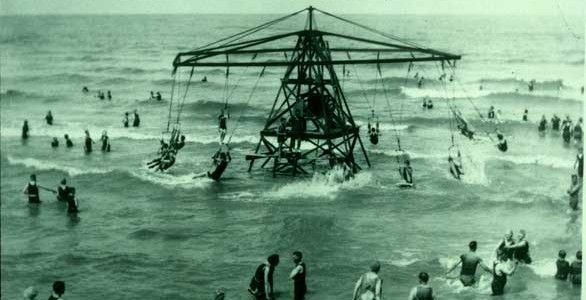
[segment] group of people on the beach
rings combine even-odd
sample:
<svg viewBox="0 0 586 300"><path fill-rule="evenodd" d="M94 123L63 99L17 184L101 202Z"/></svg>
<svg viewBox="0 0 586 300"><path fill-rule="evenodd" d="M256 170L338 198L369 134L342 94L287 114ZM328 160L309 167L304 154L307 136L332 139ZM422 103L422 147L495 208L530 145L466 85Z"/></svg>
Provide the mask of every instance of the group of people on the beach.
<svg viewBox="0 0 586 300"><path fill-rule="evenodd" d="M60 300L65 293L65 283L66 282L58 280L60 281L54 281L52 285L52 290L48 300ZM38 289L33 286L30 286L23 291L23 296L24 300L36 300L39 293Z"/></svg>
<svg viewBox="0 0 586 300"><path fill-rule="evenodd" d="M36 205L41 204L40 194L40 190L44 190L53 193L58 201L66 203L68 207L66 212L69 214L74 214L78 212L78 202L76 196L76 192L75 188L67 185L67 181L64 177L56 189L52 189L42 186L37 183L37 179L36 174L31 174L29 182L24 186L23 193L27 195L28 199L28 203L32 205Z"/></svg>

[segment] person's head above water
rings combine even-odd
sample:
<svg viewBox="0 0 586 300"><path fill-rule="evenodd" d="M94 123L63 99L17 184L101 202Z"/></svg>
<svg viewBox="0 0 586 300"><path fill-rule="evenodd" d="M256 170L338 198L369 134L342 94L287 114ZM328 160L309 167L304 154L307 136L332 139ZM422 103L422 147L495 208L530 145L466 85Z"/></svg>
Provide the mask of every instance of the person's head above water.
<svg viewBox="0 0 586 300"><path fill-rule="evenodd" d="M565 258L567 254L565 250L560 250L558 253L558 257L562 259L566 259Z"/></svg>
<svg viewBox="0 0 586 300"><path fill-rule="evenodd" d="M276 267L279 263L279 255L277 254L271 254L267 259L267 261L271 266Z"/></svg>
<svg viewBox="0 0 586 300"><path fill-rule="evenodd" d="M499 133L497 133L497 138L500 140L504 139L504 138L503 134Z"/></svg>
<svg viewBox="0 0 586 300"><path fill-rule="evenodd" d="M70 139L69 138L68 134L64 134L64 138L66 139Z"/></svg>
<svg viewBox="0 0 586 300"><path fill-rule="evenodd" d="M294 263L298 263L302 260L303 256L301 251L294 251L292 254L293 259Z"/></svg>
<svg viewBox="0 0 586 300"><path fill-rule="evenodd" d="M23 295L24 299L29 300L35 300L38 295L38 291L35 287L31 286L24 290Z"/></svg>
<svg viewBox="0 0 586 300"><path fill-rule="evenodd" d="M507 240L511 240L513 237L513 230L509 230L505 233L504 238Z"/></svg>
<svg viewBox="0 0 586 300"><path fill-rule="evenodd" d="M582 252L580 249L578 252L577 250L576 257L579 261L580 260L582 259Z"/></svg>
<svg viewBox="0 0 586 300"><path fill-rule="evenodd" d="M420 283L427 284L429 280L429 276L428 273L424 272L420 272L418 275L418 280L419 278Z"/></svg>
<svg viewBox="0 0 586 300"><path fill-rule="evenodd" d="M526 235L526 231L524 229L520 229L522 230L519 230L519 239L521 239L525 238Z"/></svg>
<svg viewBox="0 0 586 300"><path fill-rule="evenodd" d="M62 281L55 281L53 284L53 291L56 295L61 296L65 293L65 283Z"/></svg>
<svg viewBox="0 0 586 300"><path fill-rule="evenodd" d="M36 180L36 175L35 174L31 174L30 177L30 181L31 181L35 182Z"/></svg>
<svg viewBox="0 0 586 300"><path fill-rule="evenodd" d="M381 267L381 265L379 261L377 260L373 262L370 266L370 270L375 273L378 273L380 271Z"/></svg>
<svg viewBox="0 0 586 300"><path fill-rule="evenodd" d="M474 252L475 251L477 250L477 241L471 241L468 246L469 246L469 249Z"/></svg>
<svg viewBox="0 0 586 300"><path fill-rule="evenodd" d="M182 140L180 141L184 141L186 139L185 135L181 135L180 139Z"/></svg>
<svg viewBox="0 0 586 300"><path fill-rule="evenodd" d="M63 178L60 183L63 185L66 185L66 180L67 179Z"/></svg>

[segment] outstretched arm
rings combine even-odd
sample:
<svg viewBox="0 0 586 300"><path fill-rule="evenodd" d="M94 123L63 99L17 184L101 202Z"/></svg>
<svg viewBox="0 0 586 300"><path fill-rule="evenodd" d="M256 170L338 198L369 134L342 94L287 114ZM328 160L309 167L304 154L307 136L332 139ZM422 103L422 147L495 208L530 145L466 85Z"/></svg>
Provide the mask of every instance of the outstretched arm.
<svg viewBox="0 0 586 300"><path fill-rule="evenodd" d="M354 288L352 300L358 299L357 298L357 294L359 289L362 284L363 277L362 278L362 275L356 283Z"/></svg>
<svg viewBox="0 0 586 300"><path fill-rule="evenodd" d="M301 265L297 265L292 271L290 274L289 278L292 279L298 274L302 273L303 271L303 267Z"/></svg>
<svg viewBox="0 0 586 300"><path fill-rule="evenodd" d="M415 286L413 289L412 287L411 293L410 291L409 298L407 299L411 300L415 300L416 299L417 289Z"/></svg>

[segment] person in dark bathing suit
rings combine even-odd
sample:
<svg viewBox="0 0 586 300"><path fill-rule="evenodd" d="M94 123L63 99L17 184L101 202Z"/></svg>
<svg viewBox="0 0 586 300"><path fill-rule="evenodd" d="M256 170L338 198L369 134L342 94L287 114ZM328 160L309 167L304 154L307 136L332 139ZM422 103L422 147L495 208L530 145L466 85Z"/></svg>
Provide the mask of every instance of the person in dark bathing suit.
<svg viewBox="0 0 586 300"><path fill-rule="evenodd" d="M125 112L123 121L123 125L126 129L127 128L129 127L129 113L127 112Z"/></svg>
<svg viewBox="0 0 586 300"><path fill-rule="evenodd" d="M292 257L293 255L293 261L295 266L291 273L289 277L293 282L293 289L294 295L293 300L301 300L305 299L305 295L307 291L306 280L307 273L307 269L305 264L302 259L304 257L300 251L294 251Z"/></svg>
<svg viewBox="0 0 586 300"><path fill-rule="evenodd" d="M59 146L59 142L57 138L55 137L54 137L51 143L51 147L54 148L58 148Z"/></svg>
<svg viewBox="0 0 586 300"><path fill-rule="evenodd" d="M515 244L515 240L513 238L513 230L508 230L503 239L499 244L497 247L496 251L497 255L502 252L506 257L508 259L506 260L513 259L514 249L511 247Z"/></svg>
<svg viewBox="0 0 586 300"><path fill-rule="evenodd" d="M37 184L36 180L36 176L35 174L31 174L29 183L24 187L23 192L23 193L27 195L28 197L29 204L36 204L41 203L41 201L39 195L39 187Z"/></svg>
<svg viewBox="0 0 586 300"><path fill-rule="evenodd" d="M214 155L212 158L214 162L214 169L212 172L208 171L207 174L208 177L216 181L218 181L224 172L231 160L231 157L228 149L224 151L221 146L221 148Z"/></svg>
<svg viewBox="0 0 586 300"><path fill-rule="evenodd" d="M577 285L581 285L581 280L582 264L581 260L582 258L582 254L581 250L576 252L576 259L570 264L570 268L569 279L572 284Z"/></svg>
<svg viewBox="0 0 586 300"><path fill-rule="evenodd" d="M61 180L60 184L57 188L57 200L60 201L67 201L69 186L68 188L66 180L65 178Z"/></svg>
<svg viewBox="0 0 586 300"><path fill-rule="evenodd" d="M579 201L581 197L580 196L582 188L582 181L577 178L579 177L575 174L571 174L571 186L569 190L567 192L569 196L569 205L571 209L575 211L579 209L578 208Z"/></svg>
<svg viewBox="0 0 586 300"><path fill-rule="evenodd" d="M257 300L270 300L274 298L273 293L274 289L273 284L273 274L275 269L279 263L279 255L273 254L268 257L266 262L261 264L257 267L255 272L250 282L248 290Z"/></svg>
<svg viewBox="0 0 586 300"><path fill-rule="evenodd" d="M576 173L580 178L583 178L583 163L584 159L583 154L583 147L579 147L578 152L574 166Z"/></svg>
<svg viewBox="0 0 586 300"><path fill-rule="evenodd" d="M408 157L404 159L404 165L399 168L399 171L403 180L407 183L412 184L413 182L413 170L410 164L410 161Z"/></svg>
<svg viewBox="0 0 586 300"><path fill-rule="evenodd" d="M408 299L411 300L432 300L434 299L433 295L433 291L432 287L428 285L429 277L429 275L425 272L421 272L418 276L419 281L419 285L413 288L411 291Z"/></svg>
<svg viewBox="0 0 586 300"><path fill-rule="evenodd" d="M459 262L450 268L446 274L447 275L453 271L457 266L462 265L459 278L464 286L473 286L476 282L476 276L475 278L476 270L478 265L487 272L491 272L491 269L485 265L481 258L476 254L477 246L477 242L472 240L469 244L469 252L461 255Z"/></svg>
<svg viewBox="0 0 586 300"><path fill-rule="evenodd" d="M22 129L22 134L21 136L23 140L24 140L28 139L29 135L29 128L28 121L26 120L24 120L24 123Z"/></svg>
<svg viewBox="0 0 586 300"><path fill-rule="evenodd" d="M506 140L502 134L501 133L497 133L498 142L497 144L497 148L502 152L506 152L508 149L508 145Z"/></svg>
<svg viewBox="0 0 586 300"><path fill-rule="evenodd" d="M492 274L493 276L493 280L491 284L492 295L494 296L499 295L503 295L505 286L507 282L507 277L513 274L516 270L517 264L514 264L512 268L510 268L510 264L508 264L508 259L505 253L501 252L497 255L497 260L493 264Z"/></svg>
<svg viewBox="0 0 586 300"><path fill-rule="evenodd" d="M539 132L544 132L546 130L547 126L547 120L545 116L546 115L543 115L539 124L538 129Z"/></svg>
<svg viewBox="0 0 586 300"><path fill-rule="evenodd" d="M66 147L69 148L73 147L74 146L73 143L69 137L67 133L66 135L65 133L64 138L66 142Z"/></svg>
<svg viewBox="0 0 586 300"><path fill-rule="evenodd" d="M52 289L52 293L48 300L60 300L62 296L65 292L65 283L62 281L55 281L53 284Z"/></svg>
<svg viewBox="0 0 586 300"><path fill-rule="evenodd" d="M504 246L507 251L513 251L513 258L516 262L520 262L526 264L531 264L532 260L529 254L529 244L527 240L525 240L526 234L525 230L521 229L517 240L514 245L506 245Z"/></svg>
<svg viewBox="0 0 586 300"><path fill-rule="evenodd" d="M568 277L570 270L570 266L569 262L565 259L566 257L566 253L564 250L560 250L558 254L558 258L556 262L556 271L555 278L559 280L565 281L569 278Z"/></svg>
<svg viewBox="0 0 586 300"><path fill-rule="evenodd" d="M90 136L90 134L88 130L85 130L85 135L86 135L85 139L84 148L85 153L88 154L92 152L93 143L94 143Z"/></svg>
<svg viewBox="0 0 586 300"><path fill-rule="evenodd" d="M132 126L135 127L139 127L140 125L140 118L136 110L134 112L134 117Z"/></svg>
<svg viewBox="0 0 586 300"><path fill-rule="evenodd" d="M54 119L51 111L50 110L46 113L48 114L45 116L46 123L49 125L53 125L53 121Z"/></svg>

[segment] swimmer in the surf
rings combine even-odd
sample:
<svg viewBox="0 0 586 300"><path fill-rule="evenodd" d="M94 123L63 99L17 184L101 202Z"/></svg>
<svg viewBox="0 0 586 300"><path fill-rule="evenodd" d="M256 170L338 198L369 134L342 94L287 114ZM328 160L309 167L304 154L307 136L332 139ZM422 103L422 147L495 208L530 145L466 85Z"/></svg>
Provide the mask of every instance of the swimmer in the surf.
<svg viewBox="0 0 586 300"><path fill-rule="evenodd" d="M544 132L546 130L547 124L547 120L545 116L546 115L542 115L542 117L539 124L538 129L539 132Z"/></svg>
<svg viewBox="0 0 586 300"><path fill-rule="evenodd" d="M497 137L498 141L496 147L502 152L506 152L508 149L508 145L506 140L504 137L504 135L498 132L497 133Z"/></svg>
<svg viewBox="0 0 586 300"><path fill-rule="evenodd" d="M510 245L504 245L506 251L512 251L513 255L513 259L517 262L520 262L526 264L531 264L532 260L529 253L529 242L525 239L526 235L525 230L521 229L518 236L517 240L514 244Z"/></svg>
<svg viewBox="0 0 586 300"><path fill-rule="evenodd" d="M161 101L162 100L162 96L160 92L158 91L156 94L156 99L157 101Z"/></svg>
<svg viewBox="0 0 586 300"><path fill-rule="evenodd" d="M57 188L57 200L62 201L67 201L69 186L68 188L66 180L67 179L63 178L60 183L60 184Z"/></svg>
<svg viewBox="0 0 586 300"><path fill-rule="evenodd" d="M207 82L208 80L207 81L207 76L204 76L201 80L201 82Z"/></svg>
<svg viewBox="0 0 586 300"><path fill-rule="evenodd" d="M102 144L101 147L101 151L104 152L110 152L111 148L111 147L108 135L107 136L107 131L104 130L100 139Z"/></svg>
<svg viewBox="0 0 586 300"><path fill-rule="evenodd" d="M584 157L583 148L581 145L578 150L578 152L576 156L576 160L574 164L574 168L579 178L581 179L583 178L584 168L583 166L584 162Z"/></svg>
<svg viewBox="0 0 586 300"><path fill-rule="evenodd" d="M577 174L572 174L571 177L571 185L569 189L568 188L567 193L569 196L569 205L571 209L575 211L579 209L578 208L579 201L581 197L580 196L582 188L582 181L580 180L579 179Z"/></svg>
<svg viewBox="0 0 586 300"><path fill-rule="evenodd" d="M82 93L86 94L89 93L89 88L88 90L87 86L84 86L82 89Z"/></svg>
<svg viewBox="0 0 586 300"><path fill-rule="evenodd" d="M490 106L489 110L487 114L487 118L490 119L494 119L495 117L495 110L494 106Z"/></svg>
<svg viewBox="0 0 586 300"><path fill-rule="evenodd" d="M556 261L556 273L554 277L559 280L566 281L567 281L570 269L570 265L566 258L567 252L561 249L558 253L558 258Z"/></svg>
<svg viewBox="0 0 586 300"><path fill-rule="evenodd" d="M454 265L446 272L446 276L450 273L460 265L461 265L461 269L459 277L460 280L464 286L471 286L476 283L476 279L475 274L478 265L484 270L491 273L491 270L476 253L477 247L478 246L476 241L471 241L468 246L469 246L469 250L467 253L460 255L458 263Z"/></svg>
<svg viewBox="0 0 586 300"><path fill-rule="evenodd" d="M226 108L222 108L218 117L219 125L218 129L220 136L220 143L223 143L225 137L227 133L227 120L229 117L229 113L224 109Z"/></svg>
<svg viewBox="0 0 586 300"><path fill-rule="evenodd" d="M155 100L155 95L153 91L150 91L150 100Z"/></svg>
<svg viewBox="0 0 586 300"><path fill-rule="evenodd" d="M123 126L127 128L128 126L129 128L129 113L127 112L125 112L123 120Z"/></svg>
<svg viewBox="0 0 586 300"><path fill-rule="evenodd" d="M583 137L583 132L582 128L583 123L583 119L581 116L573 129L573 135L576 142L581 142Z"/></svg>
<svg viewBox="0 0 586 300"><path fill-rule="evenodd" d="M370 142L374 145L378 144L379 138L379 123L377 120L374 127L371 123L369 119L368 124L368 126L367 124ZM373 116L374 114L374 109L373 111Z"/></svg>
<svg viewBox="0 0 586 300"><path fill-rule="evenodd" d="M526 122L528 121L528 109L525 109L523 115L522 120Z"/></svg>
<svg viewBox="0 0 586 300"><path fill-rule="evenodd" d="M132 126L135 127L139 127L140 125L140 118L137 112L137 110L134 110L134 117Z"/></svg>
<svg viewBox="0 0 586 300"><path fill-rule="evenodd" d="M403 165L399 169L400 174L405 183L412 184L413 184L413 170L410 164L410 160L408 156L404 158Z"/></svg>
<svg viewBox="0 0 586 300"><path fill-rule="evenodd" d="M54 137L51 143L51 147L54 148L58 148L59 146L59 142L57 138L55 137Z"/></svg>
<svg viewBox="0 0 586 300"><path fill-rule="evenodd" d="M551 120L552 126L552 130L559 131L560 127L560 125L561 119L555 114L554 114Z"/></svg>
<svg viewBox="0 0 586 300"><path fill-rule="evenodd" d="M41 203L41 201L39 195L39 187L37 184L36 176L35 174L31 174L30 176L30 180L24 188L23 193L27 195L29 203L38 204L36 203Z"/></svg>
<svg viewBox="0 0 586 300"><path fill-rule="evenodd" d="M53 121L54 119L51 111L49 110L46 115L45 118L47 124L49 125L53 125Z"/></svg>
<svg viewBox="0 0 586 300"><path fill-rule="evenodd" d="M512 247L516 242L513 237L513 232L512 230L508 230L505 234L503 240L500 242L495 251L497 253L497 257L499 252L501 252L505 255L507 259L513 259L514 251Z"/></svg>
<svg viewBox="0 0 586 300"><path fill-rule="evenodd" d="M420 272L418 276L419 282L419 286L413 287L411 291L408 300L434 300L432 287L428 284L429 278L429 274L425 272Z"/></svg>
<svg viewBox="0 0 586 300"><path fill-rule="evenodd" d="M84 150L86 154L88 154L92 152L92 149L94 141L91 139L90 135L89 130L85 130L85 137Z"/></svg>
<svg viewBox="0 0 586 300"><path fill-rule="evenodd" d="M112 97L111 92L109 89L107 92L107 98L108 100L112 100Z"/></svg>
<svg viewBox="0 0 586 300"><path fill-rule="evenodd" d="M67 212L69 214L74 214L78 212L78 203L75 196L76 190L74 187L68 187L67 190L67 199L66 197L68 207Z"/></svg>
<svg viewBox="0 0 586 300"><path fill-rule="evenodd" d="M457 153L457 161L453 159L451 155L448 158L449 166L449 170L453 177L459 180L461 180L461 175L465 175L462 171L462 168L461 155L459 150Z"/></svg>
<svg viewBox="0 0 586 300"><path fill-rule="evenodd" d="M379 262L375 261L370 267L370 271L362 274L356 283L354 289L353 293L352 300L356 300L369 299L378 300L381 298L382 288L382 281L378 274L380 271L381 266Z"/></svg>
<svg viewBox="0 0 586 300"><path fill-rule="evenodd" d="M65 134L64 137L66 143L66 147L69 148L73 147L73 143L69 137L68 134Z"/></svg>
<svg viewBox="0 0 586 300"><path fill-rule="evenodd" d="M29 135L29 128L28 121L26 120L24 120L24 123L22 129L22 134L21 136L23 140L24 140L28 139Z"/></svg>
<svg viewBox="0 0 586 300"><path fill-rule="evenodd" d="M433 104L431 99L428 99L427 104L427 109L433 109Z"/></svg>

